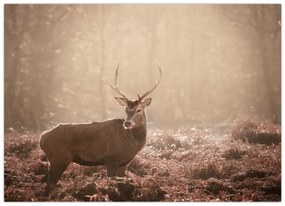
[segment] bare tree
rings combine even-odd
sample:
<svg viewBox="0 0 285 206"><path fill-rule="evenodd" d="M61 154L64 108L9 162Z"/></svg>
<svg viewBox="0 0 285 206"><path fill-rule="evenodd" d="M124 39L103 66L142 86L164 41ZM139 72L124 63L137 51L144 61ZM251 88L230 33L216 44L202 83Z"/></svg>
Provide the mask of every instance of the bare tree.
<svg viewBox="0 0 285 206"><path fill-rule="evenodd" d="M281 49L280 45L281 39L281 29L280 25L281 19L281 6L279 5L223 5L222 10L228 19L236 23L236 26L254 30L255 31L256 39L255 46L260 53L261 69L264 75L264 83L266 86L266 91L267 95L265 97L268 101L270 111L273 116L274 123L281 123L281 100L280 96L281 86L281 77L277 74L280 74L281 69L280 60Z"/></svg>
<svg viewBox="0 0 285 206"><path fill-rule="evenodd" d="M105 66L105 39L104 35L105 19L105 8L103 4L101 6L100 4L101 20L100 27L101 27L100 31L100 35L101 49L100 47L101 55L100 62L99 79L100 83L99 84L99 91L101 102L101 118L106 119L106 113L105 100L104 81L103 81Z"/></svg>
<svg viewBox="0 0 285 206"><path fill-rule="evenodd" d="M56 84L54 80L54 59L57 54L56 50L62 47L61 42L52 40L58 39L58 36L54 36L56 27L68 12L68 7L58 7L42 5L5 5L5 129L10 127L18 129L22 127L39 130L44 128L45 121L44 116L49 104L49 95Z"/></svg>

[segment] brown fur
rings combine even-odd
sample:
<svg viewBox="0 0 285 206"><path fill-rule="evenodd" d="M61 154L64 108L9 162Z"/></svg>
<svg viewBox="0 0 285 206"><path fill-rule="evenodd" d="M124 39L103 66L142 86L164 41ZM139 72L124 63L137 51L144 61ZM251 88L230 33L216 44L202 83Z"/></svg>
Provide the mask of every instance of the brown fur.
<svg viewBox="0 0 285 206"><path fill-rule="evenodd" d="M146 131L145 122L132 129L126 129L123 127L124 119L113 119L102 122L95 122L88 124L61 124L41 135L40 146L46 154L47 157L50 163L49 171L43 179L48 185L55 185L62 174L70 163L73 162L83 165L107 165L107 176L124 176L126 166L141 149L144 145L146 140Z"/></svg>

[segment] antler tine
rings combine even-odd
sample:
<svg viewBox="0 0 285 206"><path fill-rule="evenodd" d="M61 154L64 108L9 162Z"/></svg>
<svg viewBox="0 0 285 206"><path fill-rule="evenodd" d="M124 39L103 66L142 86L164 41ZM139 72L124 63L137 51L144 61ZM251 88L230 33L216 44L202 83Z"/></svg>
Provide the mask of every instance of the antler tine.
<svg viewBox="0 0 285 206"><path fill-rule="evenodd" d="M140 97L139 96L139 100L137 101L141 101L142 100L151 93L153 92L160 82L162 74L162 70L158 64L159 63L155 62L159 71L160 75L159 76L159 80L154 84L153 88L148 91Z"/></svg>
<svg viewBox="0 0 285 206"><path fill-rule="evenodd" d="M109 83L110 87L114 90L124 98L127 100L129 99L118 89L117 81L119 73L119 65L118 63L115 73L115 87Z"/></svg>

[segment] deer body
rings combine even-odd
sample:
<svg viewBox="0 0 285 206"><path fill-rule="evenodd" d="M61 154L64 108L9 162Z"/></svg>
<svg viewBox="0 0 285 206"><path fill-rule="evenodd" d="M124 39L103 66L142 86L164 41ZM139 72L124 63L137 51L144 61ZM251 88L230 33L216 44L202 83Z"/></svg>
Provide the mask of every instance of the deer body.
<svg viewBox="0 0 285 206"><path fill-rule="evenodd" d="M112 88L120 94L123 98L115 97L118 102L126 108L127 119L114 119L101 122L95 122L87 124L60 124L54 128L42 134L40 141L40 146L45 153L50 163L49 170L48 172L42 180L50 186L55 185L62 174L70 163L73 162L83 165L89 166L106 165L108 176L124 176L125 172L126 166L143 147L145 145L147 133L145 107L151 105L151 98L146 99L143 101L141 100L153 91L156 86L137 100L133 101L127 99L117 88ZM116 86L117 82L118 67L116 73Z"/></svg>
<svg viewBox="0 0 285 206"><path fill-rule="evenodd" d="M55 184L69 164L73 162L77 163L81 165L91 166L106 165L108 176L123 176L126 166L143 147L146 141L146 129L144 124L134 129L126 130L123 126L124 119L114 119L103 122L95 122L88 124L60 124L53 129L43 134L41 138L40 145L43 150L46 154L50 163L50 173L46 175L45 179L51 182L51 184Z"/></svg>

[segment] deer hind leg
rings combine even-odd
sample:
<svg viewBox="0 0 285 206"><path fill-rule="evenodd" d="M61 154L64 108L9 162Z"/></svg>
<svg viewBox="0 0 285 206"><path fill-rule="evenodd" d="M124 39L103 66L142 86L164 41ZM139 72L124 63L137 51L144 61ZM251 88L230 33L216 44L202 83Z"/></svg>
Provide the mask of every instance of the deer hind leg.
<svg viewBox="0 0 285 206"><path fill-rule="evenodd" d="M67 161L51 161L50 164L49 170L47 174L46 174L42 180L43 181L47 183L49 187L51 187L55 186L61 176L69 164L71 162Z"/></svg>
<svg viewBox="0 0 285 206"><path fill-rule="evenodd" d="M126 165L121 166L109 165L107 167L107 176L110 177L116 176L121 177L125 176L125 173Z"/></svg>
<svg viewBox="0 0 285 206"><path fill-rule="evenodd" d="M122 166L121 166L117 168L116 172L116 176L121 177L125 176L126 165Z"/></svg>

